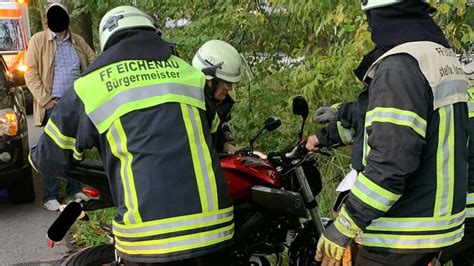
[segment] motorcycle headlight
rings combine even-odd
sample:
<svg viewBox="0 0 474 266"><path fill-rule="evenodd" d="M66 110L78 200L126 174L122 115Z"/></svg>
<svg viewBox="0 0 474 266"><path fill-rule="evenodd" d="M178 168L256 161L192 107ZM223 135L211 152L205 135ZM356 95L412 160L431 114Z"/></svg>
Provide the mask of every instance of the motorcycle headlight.
<svg viewBox="0 0 474 266"><path fill-rule="evenodd" d="M13 109L9 108L5 109L0 110L0 136L8 135L9 136L14 136L17 134L18 130L18 120L16 115Z"/></svg>

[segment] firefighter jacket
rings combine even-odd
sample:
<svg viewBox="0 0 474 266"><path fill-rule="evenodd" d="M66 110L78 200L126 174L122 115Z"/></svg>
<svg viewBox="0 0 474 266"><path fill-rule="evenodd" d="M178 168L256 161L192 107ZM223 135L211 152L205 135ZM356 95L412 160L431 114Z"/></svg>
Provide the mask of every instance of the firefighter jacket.
<svg viewBox="0 0 474 266"><path fill-rule="evenodd" d="M363 141L363 158L364 171L360 172L338 217L325 233L334 242L345 247L353 238L365 248L400 253L432 252L460 241L463 236L466 201L467 165L467 81L453 51L433 42L410 42L395 47L379 58L369 69L366 75L371 81L368 90L368 100Z"/></svg>
<svg viewBox="0 0 474 266"><path fill-rule="evenodd" d="M231 115L230 113L233 107L235 102L230 95L227 95L226 99L220 103L216 103L214 99L213 92L210 87L206 84L205 88L206 102L206 115L207 119L212 135L213 143L219 154L224 152L224 144L229 143L236 146L236 142L231 129L230 125Z"/></svg>
<svg viewBox="0 0 474 266"><path fill-rule="evenodd" d="M63 176L77 161L81 160L85 149L98 148L110 182L111 190L118 213L112 224L116 248L119 256L129 261L146 263L167 262L208 254L226 247L233 236L233 211L226 184L216 153L211 148L211 138L205 114L204 86L205 76L181 59L173 55L161 56L163 49L170 49L154 32L146 32L122 40L105 51L82 77L75 82L75 89L67 92L61 99L45 128L45 132L31 152L32 165L45 176Z"/></svg>

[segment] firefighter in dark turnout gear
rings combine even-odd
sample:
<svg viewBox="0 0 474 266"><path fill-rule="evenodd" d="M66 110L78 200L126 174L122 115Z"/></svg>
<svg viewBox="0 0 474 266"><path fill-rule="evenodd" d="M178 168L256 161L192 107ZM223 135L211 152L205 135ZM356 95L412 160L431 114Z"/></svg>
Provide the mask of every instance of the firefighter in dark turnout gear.
<svg viewBox="0 0 474 266"><path fill-rule="evenodd" d="M353 239L361 245L356 260L356 265L389 265L395 262L404 265L426 265L440 249L458 243L463 237L466 201L467 165L466 157L467 151L467 82L455 54L450 48L442 32L429 15L431 9L427 1L363 1L363 9L367 12L373 40L377 46L362 62L365 66L364 80L369 88L360 95L366 94L368 101L365 115L362 160L363 170L359 175L337 219L323 234L318 244L316 258L327 264L337 264L341 259L343 251ZM313 150L318 142L317 136L310 136L306 147Z"/></svg>
<svg viewBox="0 0 474 266"><path fill-rule="evenodd" d="M242 78L242 58L236 49L226 42L219 40L210 40L203 44L196 53L192 61L192 65L196 68L201 70L205 73L207 81L205 86L206 100L206 114L213 136L214 145L219 153L228 153L232 154L236 152L236 142L232 133L230 125L231 114L230 113L235 102L229 94L233 88L234 84L240 82Z"/></svg>
<svg viewBox="0 0 474 266"><path fill-rule="evenodd" d="M233 218L233 209L227 190L226 183L215 152L211 148L211 138L205 115L204 83L205 79L203 73L172 54L170 48L156 32L156 26L151 18L139 9L127 5L111 9L102 19L100 25L100 44L103 52L75 84L75 88L64 95L47 125L51 133L44 134L31 152L32 165L43 175L54 176L63 175L80 160L85 149L98 148L109 179L117 211L113 224L117 255L127 262L138 263L162 263L204 256L226 248L230 243L234 231Z"/></svg>
<svg viewBox="0 0 474 266"><path fill-rule="evenodd" d="M469 100L468 106L469 112L469 118L468 127L469 137L468 148L469 152L468 183L467 189L468 189L466 210L465 227L465 232L464 237L461 242L443 251L439 260L443 263L452 260L454 266L474 265L474 49L474 45L472 45L470 51L462 55L461 60L463 69L469 80L469 86L468 90Z"/></svg>

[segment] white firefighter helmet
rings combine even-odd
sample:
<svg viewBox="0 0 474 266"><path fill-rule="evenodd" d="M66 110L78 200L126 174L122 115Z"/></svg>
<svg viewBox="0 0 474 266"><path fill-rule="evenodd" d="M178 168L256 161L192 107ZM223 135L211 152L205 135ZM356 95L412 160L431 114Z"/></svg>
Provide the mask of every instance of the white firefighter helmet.
<svg viewBox="0 0 474 266"><path fill-rule="evenodd" d="M400 3L404 1L402 0L362 0L362 4L361 2L363 12L364 11L367 11L371 9L387 6ZM420 0L425 3L430 4L430 1L428 0Z"/></svg>
<svg viewBox="0 0 474 266"><path fill-rule="evenodd" d="M103 51L111 37L113 35L117 32L125 29L138 28L150 28L154 30L158 30L158 26L156 24L154 19L144 12L137 8L130 6L119 6L108 11L101 20L99 29L99 33L100 45L101 51Z"/></svg>
<svg viewBox="0 0 474 266"><path fill-rule="evenodd" d="M242 57L234 47L226 42L219 40L210 40L203 44L196 53L192 61L192 65L199 70L214 68L215 72L211 73L204 71L206 75L206 79L212 79L215 77L222 80L233 83L236 83L240 81L242 77Z"/></svg>

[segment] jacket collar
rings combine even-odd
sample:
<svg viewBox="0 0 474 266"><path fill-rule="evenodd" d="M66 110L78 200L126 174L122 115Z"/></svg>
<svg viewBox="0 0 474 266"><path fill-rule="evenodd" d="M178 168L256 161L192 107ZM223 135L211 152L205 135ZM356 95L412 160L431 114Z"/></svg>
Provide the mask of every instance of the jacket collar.
<svg viewBox="0 0 474 266"><path fill-rule="evenodd" d="M53 32L49 29L48 29L46 30L48 34L47 35L47 39L48 41L52 41L54 40L54 36L57 34ZM69 28L67 31L67 34L70 35L66 37L70 39L73 44L76 44L76 39L75 39L73 34L70 30Z"/></svg>

